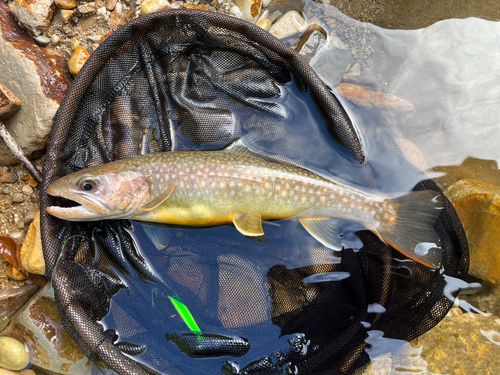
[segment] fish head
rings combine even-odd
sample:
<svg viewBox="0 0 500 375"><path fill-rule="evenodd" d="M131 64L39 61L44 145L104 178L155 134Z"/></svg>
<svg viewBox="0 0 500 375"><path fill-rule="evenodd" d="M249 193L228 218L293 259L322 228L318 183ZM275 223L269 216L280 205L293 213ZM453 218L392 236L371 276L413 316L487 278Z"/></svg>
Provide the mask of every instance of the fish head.
<svg viewBox="0 0 500 375"><path fill-rule="evenodd" d="M49 195L66 198L80 204L79 206L69 207L51 206L46 208L48 213L61 219L72 221L92 221L106 219L115 219L130 218L149 197L149 180L139 172L130 167L110 163L76 172L63 177L51 184L46 190Z"/></svg>

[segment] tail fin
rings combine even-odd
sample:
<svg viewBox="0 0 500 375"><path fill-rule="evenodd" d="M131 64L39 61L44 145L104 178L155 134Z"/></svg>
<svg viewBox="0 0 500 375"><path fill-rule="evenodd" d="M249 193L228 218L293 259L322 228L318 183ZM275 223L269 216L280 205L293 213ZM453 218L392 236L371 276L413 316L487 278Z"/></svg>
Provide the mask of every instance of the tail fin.
<svg viewBox="0 0 500 375"><path fill-rule="evenodd" d="M442 251L439 238L433 227L434 224L443 207L442 198L437 192L426 190L402 196L395 199L386 199L383 204L385 211L381 216L380 224L377 230L378 234L389 244L408 257L431 268L439 268L442 260Z"/></svg>

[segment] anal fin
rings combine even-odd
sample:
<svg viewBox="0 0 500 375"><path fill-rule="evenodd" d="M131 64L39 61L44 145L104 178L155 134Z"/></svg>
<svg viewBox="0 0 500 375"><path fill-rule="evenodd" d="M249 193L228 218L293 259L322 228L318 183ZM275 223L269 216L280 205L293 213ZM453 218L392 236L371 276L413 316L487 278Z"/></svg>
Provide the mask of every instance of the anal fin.
<svg viewBox="0 0 500 375"><path fill-rule="evenodd" d="M301 218L299 221L309 234L325 246L331 249L336 250L342 250L341 233L342 220L335 219L329 218Z"/></svg>
<svg viewBox="0 0 500 375"><path fill-rule="evenodd" d="M252 213L239 215L233 219L233 223L239 232L246 236L260 236L265 235L262 226L262 221L261 216L259 212L254 212Z"/></svg>
<svg viewBox="0 0 500 375"><path fill-rule="evenodd" d="M170 185L164 192L154 199L148 203L142 206L141 207L141 211L146 211L144 212L150 211L156 208L167 199L169 198L169 197L172 193L175 187L175 185Z"/></svg>

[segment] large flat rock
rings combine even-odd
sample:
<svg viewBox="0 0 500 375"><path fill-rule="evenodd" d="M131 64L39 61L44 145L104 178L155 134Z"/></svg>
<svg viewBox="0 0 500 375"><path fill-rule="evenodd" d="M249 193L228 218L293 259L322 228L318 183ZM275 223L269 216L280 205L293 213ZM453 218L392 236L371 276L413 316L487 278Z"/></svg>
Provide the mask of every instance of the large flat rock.
<svg viewBox="0 0 500 375"><path fill-rule="evenodd" d="M0 66L0 82L8 87L22 102L22 108L10 119L4 122L8 129L27 157L37 156L45 146L52 124L53 118L67 90L72 82L72 78L68 70L66 59L58 53L50 49L38 46L30 36L18 26L7 5L1 0L0 5ZM2 141L0 141L0 165L11 165L19 163Z"/></svg>

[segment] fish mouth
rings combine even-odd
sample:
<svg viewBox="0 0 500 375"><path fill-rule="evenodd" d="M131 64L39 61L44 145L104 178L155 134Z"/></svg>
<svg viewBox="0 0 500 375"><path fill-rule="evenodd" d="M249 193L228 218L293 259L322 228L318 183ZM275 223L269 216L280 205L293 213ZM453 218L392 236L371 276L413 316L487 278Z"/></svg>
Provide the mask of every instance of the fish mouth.
<svg viewBox="0 0 500 375"><path fill-rule="evenodd" d="M58 187L53 184L47 188L47 193L52 196L64 198L80 204L80 205L71 207L51 206L47 207L46 210L49 214L61 219L71 221L91 221L108 217L110 212L100 204L89 199L83 196L78 195L66 190L62 192L59 191Z"/></svg>

